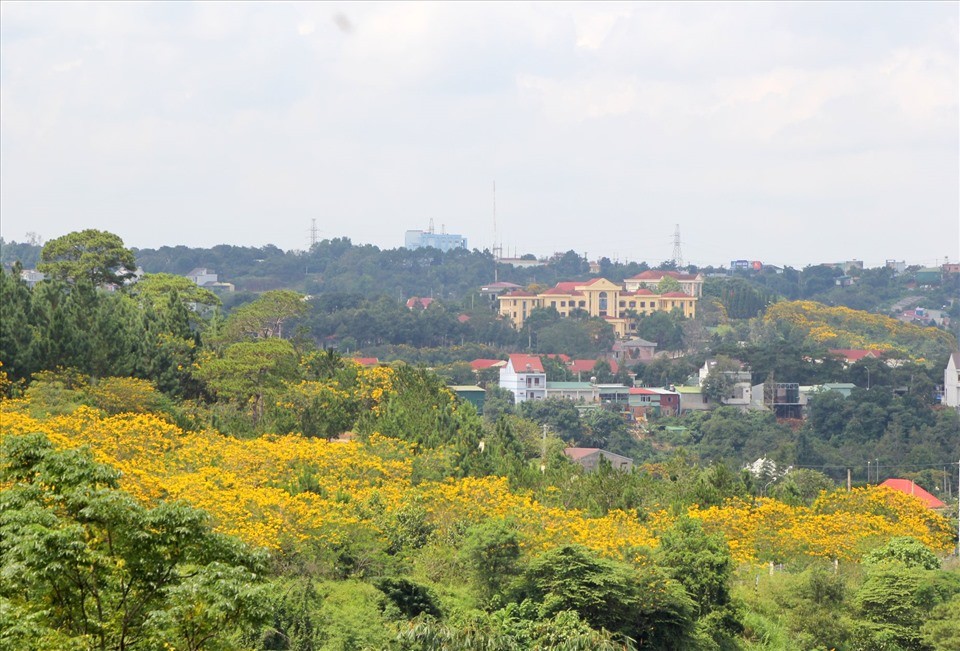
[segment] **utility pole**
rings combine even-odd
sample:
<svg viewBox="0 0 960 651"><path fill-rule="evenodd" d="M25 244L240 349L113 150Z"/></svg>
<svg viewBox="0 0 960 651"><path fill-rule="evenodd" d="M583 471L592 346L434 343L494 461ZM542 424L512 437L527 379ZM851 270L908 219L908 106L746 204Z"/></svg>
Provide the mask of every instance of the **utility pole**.
<svg viewBox="0 0 960 651"><path fill-rule="evenodd" d="M541 463L540 469L541 473L545 473L546 465L546 443L548 428L548 426L545 422L542 427L543 434L542 435Z"/></svg>
<svg viewBox="0 0 960 651"><path fill-rule="evenodd" d="M847 470L847 491L850 492L852 491L852 481L851 470L849 467Z"/></svg>

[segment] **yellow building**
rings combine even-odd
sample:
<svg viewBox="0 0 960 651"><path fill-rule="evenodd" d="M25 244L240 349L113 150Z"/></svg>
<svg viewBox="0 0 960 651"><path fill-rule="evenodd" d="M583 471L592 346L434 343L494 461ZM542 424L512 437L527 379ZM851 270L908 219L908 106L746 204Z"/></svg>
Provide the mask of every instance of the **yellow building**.
<svg viewBox="0 0 960 651"><path fill-rule="evenodd" d="M683 292L657 294L645 288L629 291L622 286L603 278L596 278L586 281L559 282L555 287L538 294L525 291L515 291L499 296L499 314L511 320L515 328L521 328L534 308L555 308L562 317L568 317L574 311L581 310L590 316L602 318L611 324L618 337L627 337L636 333L636 317L659 311L679 309L686 318L695 318L697 297Z"/></svg>

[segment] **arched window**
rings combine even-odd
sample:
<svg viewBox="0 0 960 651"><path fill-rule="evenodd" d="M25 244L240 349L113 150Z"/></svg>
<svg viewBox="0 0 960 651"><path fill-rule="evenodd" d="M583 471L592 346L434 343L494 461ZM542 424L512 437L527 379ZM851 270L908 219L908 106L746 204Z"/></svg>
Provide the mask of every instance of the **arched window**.
<svg viewBox="0 0 960 651"><path fill-rule="evenodd" d="M605 315L608 308L608 301L606 292L600 292L598 296L599 298L599 310L601 315Z"/></svg>

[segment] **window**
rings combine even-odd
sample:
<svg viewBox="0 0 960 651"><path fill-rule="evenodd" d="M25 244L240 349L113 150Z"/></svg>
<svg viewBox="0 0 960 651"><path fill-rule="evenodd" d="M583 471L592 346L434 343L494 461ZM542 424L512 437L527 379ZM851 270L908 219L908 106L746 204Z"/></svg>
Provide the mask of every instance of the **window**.
<svg viewBox="0 0 960 651"><path fill-rule="evenodd" d="M607 293L605 292L600 292L598 296L599 300L599 310L604 311L608 310L608 306Z"/></svg>
<svg viewBox="0 0 960 651"><path fill-rule="evenodd" d="M583 308L587 307L586 306L586 301L581 300L579 303L578 307Z"/></svg>
<svg viewBox="0 0 960 651"><path fill-rule="evenodd" d="M641 308L645 308L646 307L646 303L645 301L641 301L639 304Z"/></svg>
<svg viewBox="0 0 960 651"><path fill-rule="evenodd" d="M550 304L550 306L555 308L556 306L556 301L551 301Z"/></svg>
<svg viewBox="0 0 960 651"><path fill-rule="evenodd" d="M561 307L565 307L566 305L566 301L560 301L560 305Z"/></svg>
<svg viewBox="0 0 960 651"><path fill-rule="evenodd" d="M629 307L632 308L636 307L636 301L630 301L629 303Z"/></svg>
<svg viewBox="0 0 960 651"><path fill-rule="evenodd" d="M537 377L535 378L534 379L534 386L539 386L540 384L540 379L541 378Z"/></svg>
<svg viewBox="0 0 960 651"><path fill-rule="evenodd" d="M623 308L626 307L626 302L624 301L619 301L619 307Z"/></svg>

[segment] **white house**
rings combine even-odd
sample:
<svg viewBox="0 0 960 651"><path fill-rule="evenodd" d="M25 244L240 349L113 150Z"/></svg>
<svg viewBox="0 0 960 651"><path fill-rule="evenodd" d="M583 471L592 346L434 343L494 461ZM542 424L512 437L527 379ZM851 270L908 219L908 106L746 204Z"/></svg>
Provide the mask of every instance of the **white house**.
<svg viewBox="0 0 960 651"><path fill-rule="evenodd" d="M952 352L944 372L944 385L943 404L956 408L960 408L960 352Z"/></svg>
<svg viewBox="0 0 960 651"><path fill-rule="evenodd" d="M218 276L216 272L205 268L195 268L185 276L199 286L217 283L218 281Z"/></svg>
<svg viewBox="0 0 960 651"><path fill-rule="evenodd" d="M529 400L543 400L546 396L546 374L539 357L530 355L516 354L511 354L506 365L500 369L499 386L513 393L515 404Z"/></svg>

